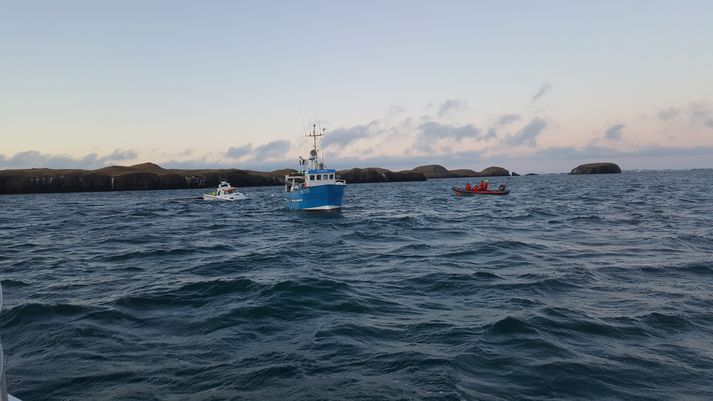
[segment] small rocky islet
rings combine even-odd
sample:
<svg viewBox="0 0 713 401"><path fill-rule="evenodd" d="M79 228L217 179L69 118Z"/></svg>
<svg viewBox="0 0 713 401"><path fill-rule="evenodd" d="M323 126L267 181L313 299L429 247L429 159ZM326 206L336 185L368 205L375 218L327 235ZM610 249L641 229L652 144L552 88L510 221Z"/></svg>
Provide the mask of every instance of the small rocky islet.
<svg viewBox="0 0 713 401"><path fill-rule="evenodd" d="M621 169L617 164L610 162L599 162L597 163L593 163L583 164L578 166L571 170L569 174L577 175L578 174L612 174L621 173Z"/></svg>

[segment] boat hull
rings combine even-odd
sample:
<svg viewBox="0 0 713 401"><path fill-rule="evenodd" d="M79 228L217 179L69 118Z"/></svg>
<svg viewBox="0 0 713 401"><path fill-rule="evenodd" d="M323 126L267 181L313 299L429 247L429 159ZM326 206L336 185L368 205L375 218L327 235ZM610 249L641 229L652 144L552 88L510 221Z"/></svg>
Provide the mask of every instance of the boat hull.
<svg viewBox="0 0 713 401"><path fill-rule="evenodd" d="M334 210L341 209L343 196L346 186L344 185L335 184L333 185L322 185L299 189L294 190L290 192L286 192L287 205L289 209L296 210L312 210L316 211L323 210Z"/></svg>
<svg viewBox="0 0 713 401"><path fill-rule="evenodd" d="M209 201L234 201L243 200L247 198L245 195L236 195L228 197L222 196L216 196L208 194L205 194L202 196L204 200Z"/></svg>
<svg viewBox="0 0 713 401"><path fill-rule="evenodd" d="M458 196L462 196L485 195L505 195L510 192L507 190L502 191L496 190L489 190L479 191L467 190L464 188L452 187L453 192Z"/></svg>

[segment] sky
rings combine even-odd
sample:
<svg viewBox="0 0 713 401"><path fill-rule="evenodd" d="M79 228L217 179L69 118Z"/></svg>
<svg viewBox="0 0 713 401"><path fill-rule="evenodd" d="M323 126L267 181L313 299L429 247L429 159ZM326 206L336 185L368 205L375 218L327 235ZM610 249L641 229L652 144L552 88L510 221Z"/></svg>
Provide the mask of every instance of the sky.
<svg viewBox="0 0 713 401"><path fill-rule="evenodd" d="M328 167L383 167L398 170L428 164L479 170L494 164L522 173L565 172L584 162L614 161L624 169L713 168L713 2L709 1L371 1L278 1L0 0L0 169L43 167L92 169L114 164L129 165L149 161L173 168L242 168L268 170L297 166L298 155L307 156L311 142L304 134L314 122L327 131L320 144Z"/></svg>

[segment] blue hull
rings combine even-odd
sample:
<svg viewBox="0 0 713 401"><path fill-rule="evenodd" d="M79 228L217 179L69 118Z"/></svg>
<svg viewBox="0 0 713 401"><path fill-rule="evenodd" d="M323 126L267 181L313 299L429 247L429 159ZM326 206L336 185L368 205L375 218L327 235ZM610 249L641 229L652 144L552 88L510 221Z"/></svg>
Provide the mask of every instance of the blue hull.
<svg viewBox="0 0 713 401"><path fill-rule="evenodd" d="M302 210L327 210L340 209L342 206L342 199L346 185L320 185L297 190L286 193L287 204L289 209Z"/></svg>

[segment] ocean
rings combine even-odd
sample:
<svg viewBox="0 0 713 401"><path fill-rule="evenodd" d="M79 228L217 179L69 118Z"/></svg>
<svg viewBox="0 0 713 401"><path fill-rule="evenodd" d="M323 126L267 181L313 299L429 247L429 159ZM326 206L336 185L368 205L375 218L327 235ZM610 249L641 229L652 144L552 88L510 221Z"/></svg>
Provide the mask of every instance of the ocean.
<svg viewBox="0 0 713 401"><path fill-rule="evenodd" d="M576 176L554 175L512 177L508 196L454 197L449 189L468 180L443 179L412 183L352 184L346 190L343 212L331 213L287 211L280 187L244 188L249 200L227 203L196 201L202 190L45 194L0 196L0 272L5 302L0 318L0 333L7 360L8 391L24 401L64 400L713 400L713 170Z"/></svg>

